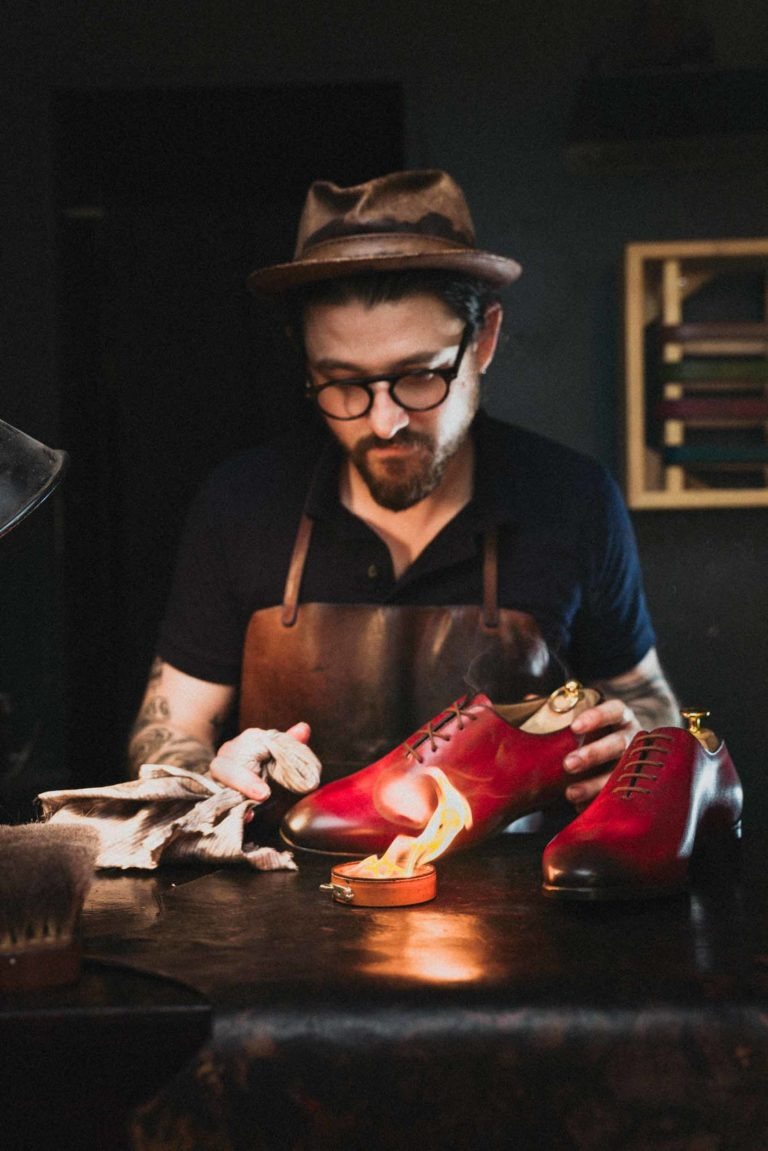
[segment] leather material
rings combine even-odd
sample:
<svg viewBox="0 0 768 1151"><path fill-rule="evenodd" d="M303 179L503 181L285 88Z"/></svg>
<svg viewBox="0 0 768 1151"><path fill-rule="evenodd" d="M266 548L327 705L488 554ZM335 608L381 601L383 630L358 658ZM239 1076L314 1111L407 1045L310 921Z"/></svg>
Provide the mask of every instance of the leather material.
<svg viewBox="0 0 768 1151"><path fill-rule="evenodd" d="M509 718L503 718L485 695L478 694L442 710L433 721L383 758L346 779L330 783L302 800L286 814L281 831L284 840L295 847L332 854L363 855L383 852L398 834L417 835L435 806L435 788L424 772L427 767L439 767L469 802L473 818L472 827L461 831L448 850L453 852L476 844L517 818L558 801L573 778L563 771L563 757L583 742L568 726L547 734L531 734L519 726L546 702L541 698L503 710Z"/></svg>
<svg viewBox="0 0 768 1151"><path fill-rule="evenodd" d="M385 754L397 741L405 739L425 718L439 713L448 701L466 692L468 683L500 698L518 698L530 691L549 692L561 681L562 671L550 668L548 649L533 618L524 613L499 608L496 628L487 627L481 606L438 607L315 604L301 604L294 626L283 625L284 606L260 610L252 615L246 635L241 685L240 726L285 729L301 719L312 725L311 745L323 764L323 781L351 774Z"/></svg>
<svg viewBox="0 0 768 1151"><path fill-rule="evenodd" d="M589 807L549 842L543 854L544 892L551 896L574 899L610 899L655 896L679 891L687 886L693 856L711 849L716 853L740 836L743 795L740 780L724 742L710 751L687 730L665 727L636 735L611 774L603 790Z"/></svg>
<svg viewBox="0 0 768 1151"><path fill-rule="evenodd" d="M258 610L251 616L244 643L240 701L240 730L250 727L286 729L301 719L312 725L312 746L322 761L324 781L346 776L383 756L392 746L469 687L500 699L553 691L562 681L564 668L551 665L549 650L532 615L498 607L498 559L496 531L487 531L483 543L483 605L440 606L300 603L303 574L311 543L313 520L304 512L299 525L286 578L282 606Z"/></svg>

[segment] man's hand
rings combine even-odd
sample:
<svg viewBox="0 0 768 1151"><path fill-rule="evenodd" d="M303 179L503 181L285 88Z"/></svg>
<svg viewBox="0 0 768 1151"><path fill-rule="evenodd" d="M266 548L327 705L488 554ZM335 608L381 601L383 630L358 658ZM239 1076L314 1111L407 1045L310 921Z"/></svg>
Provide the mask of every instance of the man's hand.
<svg viewBox="0 0 768 1151"><path fill-rule="evenodd" d="M564 767L566 771L577 775L583 772L593 771L602 765L606 765L606 771L584 780L577 780L566 789L566 798L580 809L588 804L603 787L616 760L621 756L633 737L642 727L634 713L624 702L618 699L610 699L581 713L572 723L572 731L578 735L589 736L604 729L609 729L605 734L585 744L565 758Z"/></svg>
<svg viewBox="0 0 768 1151"><path fill-rule="evenodd" d="M263 736L255 729L246 729L233 739L222 744L209 767L210 775L218 782L241 793L245 796L257 802L263 802L270 794L270 787L260 773L263 764L256 751L263 751ZM305 744L309 743L311 732L308 724L300 722L288 729L287 734Z"/></svg>
<svg viewBox="0 0 768 1151"><path fill-rule="evenodd" d="M650 730L659 726L680 726L678 704L661 668L656 650L652 648L635 667L620 675L596 684L607 698L604 702L583 712L573 721L572 730L578 735L590 736L605 729L605 733L568 755L564 761L565 770L576 775L606 766L606 771L586 779L576 779L566 790L566 798L580 809L587 805L603 787L615 762L625 751L634 735L641 730Z"/></svg>

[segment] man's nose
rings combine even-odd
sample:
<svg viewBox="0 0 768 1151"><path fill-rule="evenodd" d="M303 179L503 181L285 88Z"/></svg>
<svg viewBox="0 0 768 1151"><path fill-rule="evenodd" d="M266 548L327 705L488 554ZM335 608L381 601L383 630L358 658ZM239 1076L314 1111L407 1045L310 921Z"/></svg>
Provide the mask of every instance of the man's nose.
<svg viewBox="0 0 768 1151"><path fill-rule="evenodd" d="M372 406L367 415L368 422L373 433L378 437L384 439L392 438L409 423L409 414L392 399L386 382L380 382L372 385L374 399Z"/></svg>

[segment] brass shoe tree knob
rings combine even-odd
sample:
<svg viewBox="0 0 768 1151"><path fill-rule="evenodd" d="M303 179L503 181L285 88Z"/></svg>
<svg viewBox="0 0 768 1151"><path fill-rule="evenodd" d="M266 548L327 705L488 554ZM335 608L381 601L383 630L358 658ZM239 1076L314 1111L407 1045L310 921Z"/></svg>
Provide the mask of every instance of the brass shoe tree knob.
<svg viewBox="0 0 768 1151"><path fill-rule="evenodd" d="M580 682L576 680L569 680L562 686L552 693L549 698L549 705L554 712L563 713L570 711L584 698L584 691Z"/></svg>
<svg viewBox="0 0 768 1151"><path fill-rule="evenodd" d="M702 721L708 719L711 713L708 711L682 710L680 715L688 721L688 730L690 734L697 736L703 734L701 726Z"/></svg>

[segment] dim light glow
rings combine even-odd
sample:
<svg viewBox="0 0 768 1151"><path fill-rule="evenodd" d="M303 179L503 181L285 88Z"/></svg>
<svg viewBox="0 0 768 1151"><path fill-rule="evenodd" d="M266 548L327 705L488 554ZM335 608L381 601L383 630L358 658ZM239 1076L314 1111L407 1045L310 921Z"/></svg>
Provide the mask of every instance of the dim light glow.
<svg viewBox="0 0 768 1151"><path fill-rule="evenodd" d="M502 969L497 956L489 949L488 936L481 917L471 913L452 911L449 915L426 907L400 909L396 916L388 912L373 912L365 919L363 935L355 944L355 964L368 975L393 980L411 980L432 984L448 984L467 983L498 977Z"/></svg>

